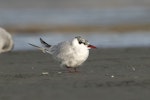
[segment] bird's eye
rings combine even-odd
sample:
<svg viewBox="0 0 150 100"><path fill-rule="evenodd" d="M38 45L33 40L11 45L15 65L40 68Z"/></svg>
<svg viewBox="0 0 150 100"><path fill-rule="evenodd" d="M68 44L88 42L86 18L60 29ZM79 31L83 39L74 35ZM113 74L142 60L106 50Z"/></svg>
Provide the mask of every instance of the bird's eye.
<svg viewBox="0 0 150 100"><path fill-rule="evenodd" d="M83 42L79 41L79 45L80 44Z"/></svg>

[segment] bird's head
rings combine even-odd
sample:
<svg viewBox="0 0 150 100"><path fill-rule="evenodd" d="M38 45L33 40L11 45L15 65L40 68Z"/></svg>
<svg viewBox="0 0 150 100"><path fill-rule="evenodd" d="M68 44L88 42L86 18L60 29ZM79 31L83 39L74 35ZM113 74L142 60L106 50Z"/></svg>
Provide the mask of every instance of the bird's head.
<svg viewBox="0 0 150 100"><path fill-rule="evenodd" d="M73 39L73 44L78 46L85 47L89 49L96 48L96 46L92 45L85 39L80 36L78 36Z"/></svg>

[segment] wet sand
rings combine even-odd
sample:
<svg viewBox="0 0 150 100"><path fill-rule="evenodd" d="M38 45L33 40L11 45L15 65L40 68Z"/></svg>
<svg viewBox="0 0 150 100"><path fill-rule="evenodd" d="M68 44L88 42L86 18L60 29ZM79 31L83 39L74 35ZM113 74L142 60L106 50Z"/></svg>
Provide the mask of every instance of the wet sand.
<svg viewBox="0 0 150 100"><path fill-rule="evenodd" d="M102 100L150 100L150 94L149 96L150 90L150 48L125 48L123 49L99 49L90 51L90 56L88 60L81 66L78 73L68 73L65 68L60 68L58 63L53 60L51 56L42 53L38 51L22 51L6 53L0 55L0 100L95 100L93 99Z"/></svg>

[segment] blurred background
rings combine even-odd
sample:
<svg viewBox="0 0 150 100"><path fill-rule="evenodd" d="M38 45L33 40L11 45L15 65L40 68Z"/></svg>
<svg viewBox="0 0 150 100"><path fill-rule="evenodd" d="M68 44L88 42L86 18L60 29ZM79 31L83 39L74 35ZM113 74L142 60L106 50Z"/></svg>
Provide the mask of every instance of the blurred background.
<svg viewBox="0 0 150 100"><path fill-rule="evenodd" d="M30 43L40 45L39 41L39 37L41 37L49 43L52 44L58 43L58 42L71 39L76 36L80 35L89 40L93 44L94 44L100 48L109 48L132 47L150 47L150 0L0 0L0 26L4 28L13 35L15 43L14 50L30 50L34 49L27 44Z"/></svg>

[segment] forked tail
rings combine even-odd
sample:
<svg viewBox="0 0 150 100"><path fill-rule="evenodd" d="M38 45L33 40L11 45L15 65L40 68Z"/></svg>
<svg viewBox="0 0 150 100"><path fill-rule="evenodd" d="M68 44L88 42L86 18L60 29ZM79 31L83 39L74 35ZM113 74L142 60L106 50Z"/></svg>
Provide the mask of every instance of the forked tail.
<svg viewBox="0 0 150 100"><path fill-rule="evenodd" d="M28 44L40 50L44 53L48 52L48 50L46 48L42 47L40 47L36 45L29 43Z"/></svg>
<svg viewBox="0 0 150 100"><path fill-rule="evenodd" d="M29 43L28 44L40 50L44 53L47 53L45 52L49 53L48 48L50 48L52 46L47 43L41 38L40 37L40 41L43 46L44 47L42 47Z"/></svg>

